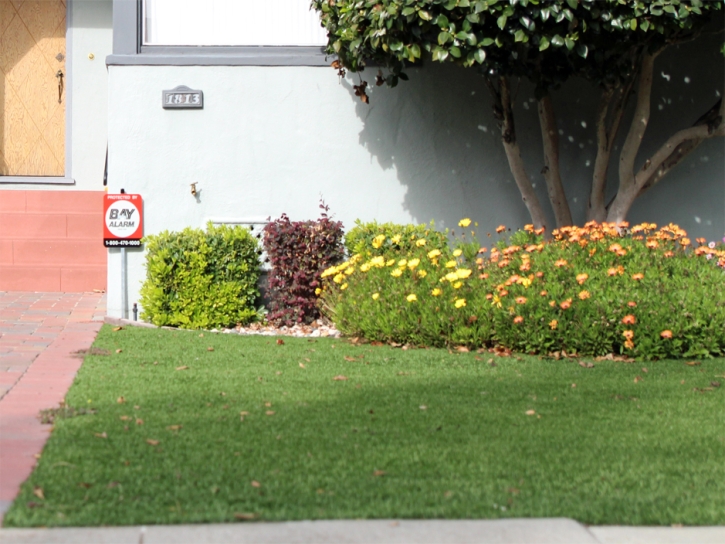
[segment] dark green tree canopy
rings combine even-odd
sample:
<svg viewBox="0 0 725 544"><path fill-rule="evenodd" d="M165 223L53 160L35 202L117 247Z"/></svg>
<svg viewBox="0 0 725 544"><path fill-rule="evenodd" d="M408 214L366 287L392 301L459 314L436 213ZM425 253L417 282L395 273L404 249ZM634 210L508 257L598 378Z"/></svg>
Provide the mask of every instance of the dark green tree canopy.
<svg viewBox="0 0 725 544"><path fill-rule="evenodd" d="M627 78L632 69L630 52L643 47L658 49L670 42L686 39L705 24L713 12L722 8L723 0L367 0L314 0L311 5L318 11L329 38L328 53L335 54L345 68L358 72L369 62L389 68L388 84L395 85L399 78L405 79L405 65L418 63L427 56L435 61L449 61L468 67L478 66L496 75L523 77L532 81L542 90L558 85L573 75L580 75L599 84L618 83L619 78Z"/></svg>

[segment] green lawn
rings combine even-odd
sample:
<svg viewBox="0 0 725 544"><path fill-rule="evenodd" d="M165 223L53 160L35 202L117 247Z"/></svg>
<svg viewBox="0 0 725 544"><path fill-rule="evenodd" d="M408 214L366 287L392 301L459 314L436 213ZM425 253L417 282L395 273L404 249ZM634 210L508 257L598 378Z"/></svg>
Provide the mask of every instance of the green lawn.
<svg viewBox="0 0 725 544"><path fill-rule="evenodd" d="M134 328L115 331L105 325L66 399L79 415L59 419L36 469L5 518L5 526L134 524L231 521L251 516L264 520L335 518L478 518L566 516L591 524L725 524L725 388L713 384L725 383L725 359L707 360L690 367L682 361L631 363L604 361L585 369L575 360L559 361L430 350L352 345L344 340L273 338Z"/></svg>

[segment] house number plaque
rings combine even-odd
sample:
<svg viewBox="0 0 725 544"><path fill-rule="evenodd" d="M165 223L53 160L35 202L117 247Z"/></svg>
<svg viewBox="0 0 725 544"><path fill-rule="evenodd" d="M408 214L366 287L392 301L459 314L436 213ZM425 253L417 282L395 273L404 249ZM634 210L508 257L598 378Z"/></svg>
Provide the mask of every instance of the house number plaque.
<svg viewBox="0 0 725 544"><path fill-rule="evenodd" d="M164 109L198 109L203 108L203 92L200 90L194 90L182 85L170 90L162 90L162 105Z"/></svg>

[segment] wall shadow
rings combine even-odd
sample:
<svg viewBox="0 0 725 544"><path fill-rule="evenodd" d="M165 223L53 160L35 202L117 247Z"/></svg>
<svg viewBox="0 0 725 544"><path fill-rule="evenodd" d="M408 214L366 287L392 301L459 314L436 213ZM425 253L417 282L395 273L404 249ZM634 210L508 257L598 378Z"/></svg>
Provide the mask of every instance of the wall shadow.
<svg viewBox="0 0 725 544"><path fill-rule="evenodd" d="M402 206L419 223L434 219L439 226L454 227L462 216L480 222L482 233L500 224L518 228L531 221L511 175L491 108L491 97L478 72L444 64L430 63L408 71L411 80L395 88L377 87L370 90L370 105L362 104L351 87L362 79L373 85L377 69L369 69L360 74L349 74L343 83L363 125L358 141L383 170L395 169L398 181L408 189ZM670 48L658 58L652 97L652 117L640 154L640 164L677 130L688 127L716 102L723 88L725 70L721 52L722 36L711 35L689 44ZM677 222L693 235L719 239L725 230L725 156L721 138L706 141L651 191L637 201L630 214L631 221ZM573 80L554 93L560 134L562 175L576 223L585 222L588 193L596 152L595 117L600 92L584 81ZM517 86L515 114L518 136L529 174L552 221L541 171L543 160L540 130L532 85L522 81ZM610 165L608 192L612 197L617 189L616 153ZM625 129L631 120L632 103L621 127ZM619 151L624 138L620 133Z"/></svg>

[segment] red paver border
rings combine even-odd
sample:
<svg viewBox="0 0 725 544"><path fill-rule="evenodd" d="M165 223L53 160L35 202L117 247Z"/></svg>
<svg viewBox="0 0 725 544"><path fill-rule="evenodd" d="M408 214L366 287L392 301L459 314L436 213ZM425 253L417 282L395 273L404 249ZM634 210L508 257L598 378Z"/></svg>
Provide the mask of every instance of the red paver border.
<svg viewBox="0 0 725 544"><path fill-rule="evenodd" d="M41 410L58 406L62 402L82 363L82 358L72 355L77 351L90 348L103 323L91 320L96 307L104 305L101 295L79 295L77 303L67 318L62 331L36 358L21 377L0 401L0 517L4 513L18 494L20 486L30 475L35 465L36 457L42 450L53 426L42 424L37 416Z"/></svg>

